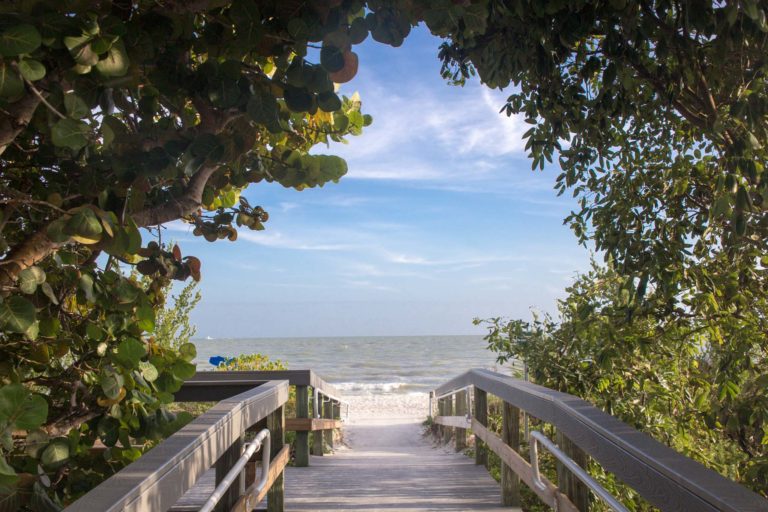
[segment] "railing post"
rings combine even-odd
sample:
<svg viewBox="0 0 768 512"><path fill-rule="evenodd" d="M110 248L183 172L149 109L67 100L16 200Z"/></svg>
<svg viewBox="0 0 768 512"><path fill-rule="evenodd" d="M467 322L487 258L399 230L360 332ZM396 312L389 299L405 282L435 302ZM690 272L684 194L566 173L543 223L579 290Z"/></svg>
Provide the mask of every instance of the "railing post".
<svg viewBox="0 0 768 512"><path fill-rule="evenodd" d="M445 416L453 416L453 395L449 395L445 400ZM443 443L447 444L450 442L453 431L453 427L447 426L443 433Z"/></svg>
<svg viewBox="0 0 768 512"><path fill-rule="evenodd" d="M313 439L312 450L312 455L319 456L323 456L323 431L318 430L312 432ZM322 417L323 415L323 401L321 395L314 393L314 399L317 400L317 411L319 416Z"/></svg>
<svg viewBox="0 0 768 512"><path fill-rule="evenodd" d="M502 425L502 440L515 451L519 453L520 445L520 409L511 405L507 402L503 402ZM521 506L520 491L520 478L510 467L502 462L501 488L502 492L502 505L507 506Z"/></svg>
<svg viewBox="0 0 768 512"><path fill-rule="evenodd" d="M474 388L474 417L482 426L487 426L487 416L488 412L487 401L487 393L476 386ZM475 464L488 467L488 459L487 448L483 442L475 435Z"/></svg>
<svg viewBox="0 0 768 512"><path fill-rule="evenodd" d="M437 402L437 416L439 417L444 415L445 403L443 398L439 398ZM438 424L437 429L437 440L442 441L446 427L444 425Z"/></svg>
<svg viewBox="0 0 768 512"><path fill-rule="evenodd" d="M241 435L219 458L215 464L215 468L216 486L222 481L235 463L236 463L243 453L243 436ZM239 498L245 491L245 472L242 472L225 493L215 508L216 512L230 511Z"/></svg>
<svg viewBox="0 0 768 512"><path fill-rule="evenodd" d="M455 415L460 416L466 416L467 410L467 391L461 391L455 395ZM455 428L455 450L458 452L466 448L466 428Z"/></svg>
<svg viewBox="0 0 768 512"><path fill-rule="evenodd" d="M305 467L309 466L309 431L297 431L295 443L295 465L298 467ZM309 396L308 385L296 386L296 418L309 418L310 414L309 403Z"/></svg>
<svg viewBox="0 0 768 512"><path fill-rule="evenodd" d="M580 512L587 512L589 509L590 496L589 495L589 488L585 485L558 461L557 466L557 479L559 489L570 499ZM569 439L558 430L556 433L556 443L561 448L564 453L580 466L586 470L588 461L588 455Z"/></svg>
<svg viewBox="0 0 768 512"><path fill-rule="evenodd" d="M327 429L322 431L325 442L329 450L333 450L334 446L333 436L334 432L333 429ZM324 404L323 413L323 418L329 419L333 419L334 411L334 406L332 400Z"/></svg>
<svg viewBox="0 0 768 512"><path fill-rule="evenodd" d="M332 418L335 420L340 420L341 418L341 404L340 402L336 402L333 406L332 413ZM331 432L332 436L332 440L334 435L338 429L333 429Z"/></svg>
<svg viewBox="0 0 768 512"><path fill-rule="evenodd" d="M285 444L285 426L284 407L280 406L267 417L267 427L270 431L271 442L272 448L271 453L272 461L275 458ZM274 481L267 494L267 512L284 512L284 471ZM231 507L226 509L230 510Z"/></svg>

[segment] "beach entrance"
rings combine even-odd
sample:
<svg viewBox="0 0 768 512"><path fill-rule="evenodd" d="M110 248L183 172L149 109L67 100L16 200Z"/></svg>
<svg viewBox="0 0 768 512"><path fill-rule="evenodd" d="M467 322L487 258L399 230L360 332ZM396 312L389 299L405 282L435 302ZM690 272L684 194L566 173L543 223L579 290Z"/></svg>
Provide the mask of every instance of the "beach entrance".
<svg viewBox="0 0 768 512"><path fill-rule="evenodd" d="M71 505L66 511L142 512L147 511L200 512L265 510L269 512L339 510L397 511L460 510L515 510L521 503L521 491L526 488L542 502L558 511L588 512L598 501L619 512L627 510L583 469L590 463L598 465L631 487L650 504L664 511L742 512L768 509L766 499L658 442L578 398L488 370L475 369L442 384L430 392L427 405L394 415L375 401L353 410L333 386L311 371L231 372L202 372L185 382L174 398L178 402L219 402L168 439ZM501 411L501 424L489 421L490 404ZM495 465L501 480L498 484L486 471ZM545 451L550 469L553 462L557 473L543 468ZM286 443L288 431L294 446Z"/></svg>

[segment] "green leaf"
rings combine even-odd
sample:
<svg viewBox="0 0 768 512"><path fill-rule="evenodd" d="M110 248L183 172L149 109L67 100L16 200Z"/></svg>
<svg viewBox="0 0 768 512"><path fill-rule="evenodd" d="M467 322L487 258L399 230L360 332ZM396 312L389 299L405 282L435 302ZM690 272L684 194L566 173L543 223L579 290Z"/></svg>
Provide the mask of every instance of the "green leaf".
<svg viewBox="0 0 768 512"><path fill-rule="evenodd" d="M19 70L23 77L32 82L42 79L46 74L46 68L41 62L31 59L23 59L18 63Z"/></svg>
<svg viewBox="0 0 768 512"><path fill-rule="evenodd" d="M65 439L56 439L43 450L40 460L43 465L49 467L58 467L67 461L70 456L69 442Z"/></svg>
<svg viewBox="0 0 768 512"><path fill-rule="evenodd" d="M286 86L284 92L284 97L286 104L291 111L296 112L305 112L311 109L313 101L313 97L306 89L289 86Z"/></svg>
<svg viewBox="0 0 768 512"><path fill-rule="evenodd" d="M281 130L278 120L278 112L279 108L276 99L269 93L262 91L257 91L249 100L247 104L247 112L249 116L253 121L263 125L271 132L276 133Z"/></svg>
<svg viewBox="0 0 768 512"><path fill-rule="evenodd" d="M139 290L136 286L132 284L130 280L122 279L115 289L115 293L118 303L123 304L130 304L136 301L139 295Z"/></svg>
<svg viewBox="0 0 768 512"><path fill-rule="evenodd" d="M90 126L84 122L68 118L64 118L56 122L51 130L53 143L57 146L70 148L74 151L78 151L88 144L88 137L90 134Z"/></svg>
<svg viewBox="0 0 768 512"><path fill-rule="evenodd" d="M29 24L20 24L5 29L0 35L0 54L7 57L11 57L32 52L41 45L42 39L38 30L33 26Z"/></svg>
<svg viewBox="0 0 768 512"><path fill-rule="evenodd" d="M120 363L129 368L137 368L140 360L147 354L145 344L133 338L129 338L119 342L117 349L116 358Z"/></svg>
<svg viewBox="0 0 768 512"><path fill-rule="evenodd" d="M321 50L320 57L320 61L321 65L327 72L332 73L339 71L344 68L345 63L343 50L333 45L324 45Z"/></svg>
<svg viewBox="0 0 768 512"><path fill-rule="evenodd" d="M9 65L4 61L0 60L0 98L9 101L14 101L21 97L24 93L24 84L17 72Z"/></svg>
<svg viewBox="0 0 768 512"><path fill-rule="evenodd" d="M38 428L46 421L48 413L48 405L46 401L42 396L32 393L20 384L10 384L0 388L0 422L4 422L20 430L32 430Z"/></svg>
<svg viewBox="0 0 768 512"><path fill-rule="evenodd" d="M103 368L99 378L99 383L106 397L112 400L119 398L124 382L124 377L113 368L110 365Z"/></svg>
<svg viewBox="0 0 768 512"><path fill-rule="evenodd" d="M339 97L333 92L323 92L318 95L318 107L322 110L326 112L334 112L340 110L342 106L342 103Z"/></svg>
<svg viewBox="0 0 768 512"><path fill-rule="evenodd" d="M97 64L99 60L98 54L92 50L90 43L93 38L89 35L81 35L83 36L71 37L65 37L63 41L73 58L83 69L77 70L85 73L89 72L91 67Z"/></svg>
<svg viewBox="0 0 768 512"><path fill-rule="evenodd" d="M13 296L0 303L0 324L4 329L21 334L25 333L36 320L36 311L34 306L31 302L24 298L19 296Z"/></svg>
<svg viewBox="0 0 768 512"><path fill-rule="evenodd" d="M45 295L54 305L58 305L59 303L58 299L55 294L53 289L49 283L43 283L41 286L41 290Z"/></svg>
<svg viewBox="0 0 768 512"><path fill-rule="evenodd" d="M192 343L184 343L179 348L179 354L181 358L188 362L192 361L197 355L196 346Z"/></svg>
<svg viewBox="0 0 768 512"><path fill-rule="evenodd" d="M153 308L149 306L139 306L136 311L137 323L138 327L145 331L150 332L154 330L155 326L155 313Z"/></svg>
<svg viewBox="0 0 768 512"><path fill-rule="evenodd" d="M21 291L26 294L31 294L35 292L38 286L44 284L46 277L45 272L40 268L36 266L32 266L20 272L18 279L18 284Z"/></svg>
<svg viewBox="0 0 768 512"><path fill-rule="evenodd" d="M18 480L18 476L16 472L7 462L4 455L0 455L0 486L10 486L14 484ZM4 499L5 496L0 495L0 500Z"/></svg>
<svg viewBox="0 0 768 512"><path fill-rule="evenodd" d="M49 443L50 439L47 433L42 430L36 430L29 433L26 437L24 444L25 453L29 456L35 458L39 457L42 449Z"/></svg>
<svg viewBox="0 0 768 512"><path fill-rule="evenodd" d="M64 105L68 116L72 118L79 119L87 116L91 112L83 99L78 96L73 92L71 92L64 95Z"/></svg>
<svg viewBox="0 0 768 512"><path fill-rule="evenodd" d="M183 361L178 361L172 365L172 371L175 377L182 380L187 380L193 377L196 373L196 365Z"/></svg>
<svg viewBox="0 0 768 512"><path fill-rule="evenodd" d="M96 299L94 293L94 280L92 276L88 274L84 274L80 276L79 285L80 289L84 292L86 299L89 303L95 303Z"/></svg>
<svg viewBox="0 0 768 512"><path fill-rule="evenodd" d="M125 75L129 67L130 62L122 40L117 40L111 47L107 53L107 57L99 61L95 67L101 74L107 77L119 77Z"/></svg>
<svg viewBox="0 0 768 512"><path fill-rule="evenodd" d="M139 361L139 369L143 378L147 381L152 382L157 379L159 374L157 369L152 363L144 361Z"/></svg>
<svg viewBox="0 0 768 512"><path fill-rule="evenodd" d="M103 230L102 225L95 213L89 208L82 208L73 214L67 223L64 229L64 233L68 234L77 241L86 244L92 244L100 241Z"/></svg>

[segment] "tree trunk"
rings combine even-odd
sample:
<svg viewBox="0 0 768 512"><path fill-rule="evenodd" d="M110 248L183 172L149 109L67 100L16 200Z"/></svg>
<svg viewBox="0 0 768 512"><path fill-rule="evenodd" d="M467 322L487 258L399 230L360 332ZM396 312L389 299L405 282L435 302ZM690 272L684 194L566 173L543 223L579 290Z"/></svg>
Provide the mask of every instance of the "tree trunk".
<svg viewBox="0 0 768 512"><path fill-rule="evenodd" d="M34 265L51 254L62 245L50 240L47 235L47 224L46 226L19 245L13 248L4 260L0 266L0 287L13 286L18 276L21 271Z"/></svg>
<svg viewBox="0 0 768 512"><path fill-rule="evenodd" d="M8 105L7 112L0 116L0 156L5 150L26 127L31 120L37 108L41 101L36 95L28 94L21 99Z"/></svg>
<svg viewBox="0 0 768 512"><path fill-rule="evenodd" d="M205 165L191 179L183 195L164 204L149 208L131 215L138 227L146 227L162 224L188 216L198 210L201 206L203 190L209 179L219 167L215 165ZM49 256L64 244L53 242L47 236L47 225L22 243L11 250L4 260L0 261L0 288L9 286L13 286L20 272Z"/></svg>

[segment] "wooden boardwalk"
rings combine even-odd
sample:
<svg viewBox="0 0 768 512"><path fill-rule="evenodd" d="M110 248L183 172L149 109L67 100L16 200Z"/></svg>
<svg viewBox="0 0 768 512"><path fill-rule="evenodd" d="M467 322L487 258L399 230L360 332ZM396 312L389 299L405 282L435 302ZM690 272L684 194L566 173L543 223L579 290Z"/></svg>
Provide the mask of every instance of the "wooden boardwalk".
<svg viewBox="0 0 768 512"><path fill-rule="evenodd" d="M473 458L454 453L450 446L433 446L430 440L421 436L420 419L406 418L400 420L388 420L365 419L355 420L344 428L345 445L337 448L334 453L322 457L312 456L310 467L286 467L285 509L289 512L345 511L392 512L442 511L469 511L473 510L515 512L520 509L500 506L500 490L498 485L488 474L484 467L475 465ZM214 485L214 471L210 470L172 509L173 512L195 512L212 492ZM264 503L257 510L265 510Z"/></svg>
<svg viewBox="0 0 768 512"><path fill-rule="evenodd" d="M318 511L384 511L388 512L443 511L466 511L475 510L512 512L519 509L500 507L500 492L498 484L490 477L484 467L475 465L474 460L461 454L453 453L451 447L433 447L430 441L421 436L420 420L411 418L393 424L393 420L360 419L345 427L344 432L346 446L338 448L332 456L312 457L310 466L305 468L289 467L286 474L286 510L291 512Z"/></svg>

